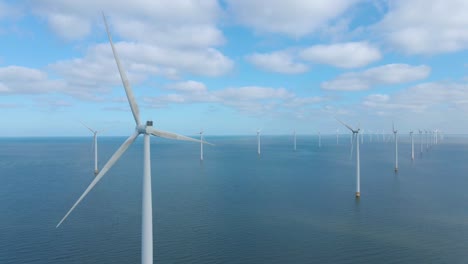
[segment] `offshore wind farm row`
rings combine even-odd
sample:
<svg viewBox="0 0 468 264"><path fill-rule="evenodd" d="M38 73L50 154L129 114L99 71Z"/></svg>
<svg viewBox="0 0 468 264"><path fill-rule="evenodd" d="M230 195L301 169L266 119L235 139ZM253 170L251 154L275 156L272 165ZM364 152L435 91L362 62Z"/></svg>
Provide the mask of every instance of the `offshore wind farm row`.
<svg viewBox="0 0 468 264"><path fill-rule="evenodd" d="M135 132L127 138L105 164L102 168L98 168L98 134L102 132L83 124L93 135L94 163L94 171L95 177L89 185L57 225L57 227L61 226L74 210L104 176L111 169L127 150L135 141L139 135L143 135L144 139L143 156L143 171L142 202L141 206L142 210L141 233L141 263L146 264L153 263L153 214L151 180L151 161L150 138L153 136L176 140L195 142L200 144L200 161L205 160L203 146L206 144L213 145L205 140L205 131L202 129L199 133L200 138L197 139L158 129L153 126L153 120L142 121L140 118L139 108L125 70L119 60L118 52L114 46L106 18L103 13L103 19L112 51L135 123ZM358 200L361 196L361 180L360 145L364 144L364 131L359 127L353 127L341 120L337 119L337 121L350 131L351 157L355 149L356 167L356 186L355 195ZM426 147L426 151L429 147L429 144L438 144L440 141L440 134L438 129L428 133L425 129ZM394 151L395 156L394 170L396 174L399 171L398 162L398 129L392 124L393 141L395 146ZM263 154L261 146L261 135L262 129L256 129L257 149L257 153L259 157ZM301 146L301 142L297 141L297 131L294 129L292 133L292 149L296 152ZM376 132L369 130L366 135L367 135L369 142L378 142L379 136ZM409 134L411 138L411 157L407 158L414 160L414 143L413 132L410 130ZM419 130L420 152L423 153L423 137L422 130ZM317 144L320 149L322 146L321 132L317 132ZM385 142L391 140L383 132L381 142ZM336 145L340 144L339 136L339 131L337 128L336 133Z"/></svg>

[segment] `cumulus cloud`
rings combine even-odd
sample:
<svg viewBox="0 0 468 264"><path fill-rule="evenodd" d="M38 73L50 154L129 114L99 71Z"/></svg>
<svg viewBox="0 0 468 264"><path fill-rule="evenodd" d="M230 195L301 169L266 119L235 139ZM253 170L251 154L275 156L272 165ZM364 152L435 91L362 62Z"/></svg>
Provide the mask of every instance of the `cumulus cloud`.
<svg viewBox="0 0 468 264"><path fill-rule="evenodd" d="M259 68L269 71L274 72L288 74L294 74L303 73L308 71L308 66L302 63L295 61L291 52L285 51L278 51L270 53L256 53L247 56L247 60Z"/></svg>
<svg viewBox="0 0 468 264"><path fill-rule="evenodd" d="M227 0L228 9L233 15L239 23L252 27L256 30L261 32L285 34L294 37L299 37L307 35L325 26L331 21L343 13L350 7L358 1L354 0L322 0L310 1L292 0L288 1L276 0Z"/></svg>
<svg viewBox="0 0 468 264"><path fill-rule="evenodd" d="M113 29L124 38L147 42L157 36L158 43L167 41L172 42L171 37L180 38L190 36L190 40L186 38L186 43L206 43L207 34L194 34L202 32L214 32L215 38L214 43L220 40L215 24L222 10L216 0L197 1L193 0L161 0L157 1L145 0L136 0L131 2L123 0L107 0L95 1L91 0L75 1L64 1L38 0L31 3L33 12L47 20L49 25L58 35L68 39L79 39L90 33L92 23L97 23L100 19L100 10L105 10L113 25ZM181 31L177 31L181 25L186 26Z"/></svg>
<svg viewBox="0 0 468 264"><path fill-rule="evenodd" d="M406 64L388 64L382 66L371 68L364 71L346 73L339 76L333 80L321 83L321 88L325 90L354 91L367 90L380 85L400 84L424 79L429 76L431 69L427 65L413 66Z"/></svg>
<svg viewBox="0 0 468 264"><path fill-rule="evenodd" d="M144 98L144 102L151 107L163 107L169 104L212 103L220 104L226 106L251 114L260 114L273 109L277 110L287 108L295 108L309 106L325 101L325 98L319 97L300 97L284 88L277 88L253 86L235 87L229 87L217 90L208 90L204 84L196 81L185 81L168 85L167 88L179 92L153 97L148 97Z"/></svg>
<svg viewBox="0 0 468 264"><path fill-rule="evenodd" d="M326 64L341 68L353 68L366 66L368 64L380 59L381 55L379 49L369 44L368 42L363 41L361 42L354 42L340 43L328 45L317 45L309 47L301 51L300 56L302 59L313 62L322 64Z"/></svg>
<svg viewBox="0 0 468 264"><path fill-rule="evenodd" d="M0 94L36 94L56 92L63 91L65 86L63 82L59 80L53 80L49 78L46 72L39 70L25 67L17 66L9 66L5 67L0 67Z"/></svg>
<svg viewBox="0 0 468 264"><path fill-rule="evenodd" d="M413 86L391 95L373 94L368 96L363 100L362 104L366 109L370 109L382 112L391 110L392 111L399 111L397 110L410 111L416 113L422 113L433 110L440 111L440 109L446 109L442 112L447 114L447 110L451 108L460 111L464 111L468 110L468 84L453 82L429 82L427 83L423 83Z"/></svg>
<svg viewBox="0 0 468 264"><path fill-rule="evenodd" d="M218 76L228 73L233 67L233 62L215 47L225 43L225 39L221 30L217 29L217 23L222 12L221 8L216 0L199 1L193 0L163 0L159 1L143 0L138 0L130 2L122 0L113 1L109 0L97 1L86 0L80 1L64 1L38 0L31 3L32 12L46 20L52 30L59 36L69 40L82 39L90 34L94 27L98 28L104 38L105 34L100 11L105 10L111 31L117 41L115 45L123 61L128 61L127 64L137 79L143 79L149 74L161 75L170 78L178 78L182 75L191 74L209 76ZM108 43L90 46L84 58L79 58L61 61L53 64L52 68L62 73L66 76L79 77L87 77L82 75L87 75L97 77L96 79L83 78L83 82L102 81L103 77L109 81L115 79L115 66L109 74L104 74L106 67L101 67L95 72L87 71L86 64L98 67L98 63L109 64L110 47ZM78 77L73 79L78 82Z"/></svg>
<svg viewBox="0 0 468 264"><path fill-rule="evenodd" d="M398 0L392 2L388 7L388 11L383 20L374 27L378 34L382 34L387 42L396 49L408 54L431 54L460 51L468 48L468 1L460 0Z"/></svg>
<svg viewBox="0 0 468 264"><path fill-rule="evenodd" d="M360 42L349 42L337 43L326 45L316 45L304 48L293 48L275 51L268 53L254 53L245 57L249 62L261 69L273 72L287 74L297 74L307 72L310 66L305 63L325 64L340 68L355 68L365 66L380 59L381 55L379 49L365 41Z"/></svg>

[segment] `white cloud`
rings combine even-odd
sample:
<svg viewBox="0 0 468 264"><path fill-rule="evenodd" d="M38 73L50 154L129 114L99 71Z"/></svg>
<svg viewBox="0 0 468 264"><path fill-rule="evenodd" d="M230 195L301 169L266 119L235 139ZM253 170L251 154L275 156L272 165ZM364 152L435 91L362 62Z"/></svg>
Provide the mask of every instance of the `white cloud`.
<svg viewBox="0 0 468 264"><path fill-rule="evenodd" d="M33 2L33 12L46 19L54 32L67 39L81 39L90 33L92 24L102 25L100 14L101 10L105 11L115 32L124 38L139 41L157 43L162 46L166 43L172 46L176 42L186 45L200 45L207 46L222 43L223 39L222 33L216 27L216 22L222 11L216 0L206 0L202 1L190 0L136 0L131 2L124 0L104 0L96 1L92 0L72 1L37 0Z"/></svg>
<svg viewBox="0 0 468 264"><path fill-rule="evenodd" d="M353 72L342 74L333 80L321 83L321 88L327 90L353 91L357 91L370 89L375 86L405 83L424 79L429 76L431 69L427 65L413 66L406 64L388 64L382 66L371 68L361 72Z"/></svg>
<svg viewBox="0 0 468 264"><path fill-rule="evenodd" d="M136 85L153 75L163 76L172 79L176 78L185 73L189 73L210 76L218 76L230 71L233 66L232 61L214 49L207 49L202 51L187 49L179 51L152 45L122 42L115 43L115 45L125 69L128 73L131 85ZM74 94L83 98L87 95L91 96L97 93L105 93L109 92L112 86L120 84L121 82L109 44L99 44L89 48L85 56L82 58L60 61L50 65L51 69L64 79L73 90Z"/></svg>
<svg viewBox="0 0 468 264"><path fill-rule="evenodd" d="M171 84L166 87L168 89L177 91L181 92L198 93L203 93L207 92L207 88L206 87L203 83L191 80L187 81L185 81Z"/></svg>
<svg viewBox="0 0 468 264"><path fill-rule="evenodd" d="M368 64L378 60L381 58L380 51L375 47L371 45L367 42L363 41L364 42L356 42L340 43L328 45L316 45L305 49L300 53L300 57L305 60L317 63L326 64L342 68L353 68L366 66Z"/></svg>
<svg viewBox="0 0 468 264"><path fill-rule="evenodd" d="M231 107L245 113L259 115L272 111L276 112L287 109L296 109L316 105L326 99L317 96L313 97L300 97L284 88L277 88L253 86L236 87L232 87L211 91L206 89L205 85L199 82L191 81L172 84L168 87L179 92L160 96L144 98L145 103L151 107L163 107L169 104L212 103L220 104L226 106Z"/></svg>
<svg viewBox="0 0 468 264"><path fill-rule="evenodd" d="M228 8L235 18L241 23L261 32L274 33L279 33L295 37L300 37L311 33L322 27L324 27L331 21L339 16L357 1L353 0L317 0L313 1L291 0L287 1L279 0L227 0Z"/></svg>
<svg viewBox="0 0 468 264"><path fill-rule="evenodd" d="M9 94L34 94L49 93L54 92L63 91L65 86L63 82L58 80L53 80L49 79L47 73L43 71L38 70L25 67L17 66L9 66L5 67L0 67L0 93Z"/></svg>
<svg viewBox="0 0 468 264"><path fill-rule="evenodd" d="M256 66L262 69L273 72L288 74L294 74L303 73L308 71L308 66L302 63L294 61L293 54L287 51L277 51L270 53L255 53L251 55L247 56L247 60Z"/></svg>
<svg viewBox="0 0 468 264"><path fill-rule="evenodd" d="M389 10L381 22L374 27L377 33L383 34L386 40L389 44L397 49L409 54L431 54L449 52L454 52L460 50L468 49L468 1L462 0L396 0L389 3Z"/></svg>
<svg viewBox="0 0 468 264"><path fill-rule="evenodd" d="M116 47L123 60L132 61L131 66L135 72L140 72L142 76L150 73L177 79L182 74L193 74L209 76L217 76L225 74L233 68L233 62L214 47L225 43L225 39L221 30L217 29L217 23L222 13L222 9L216 0L199 1L195 0L162 0L158 1L144 0L129 1L121 0L110 0L94 1L90 0L74 1L37 0L31 3L32 12L47 20L51 29L59 36L71 40L83 38L89 35L95 26L104 40L105 33L100 11L105 9L111 31L116 40ZM98 59L103 62L99 56L106 56L110 54L109 43L91 46L83 59L77 59L55 63L53 68L60 71L59 67L65 67L69 71L78 66L84 66L85 63L96 64ZM85 74L86 66L78 70ZM97 81L107 77L98 76ZM112 73L107 75L115 76L114 67ZM89 75L98 75L91 72Z"/></svg>
<svg viewBox="0 0 468 264"><path fill-rule="evenodd" d="M369 113L379 112L382 115L389 115L396 116L400 119L406 119L415 123L432 123L437 120L451 120L452 123L455 118L463 118L459 116L468 111L468 84L452 82L429 82L416 85L403 90L392 95L387 95L375 94L367 96L362 103L363 109ZM370 108L372 111L368 111Z"/></svg>

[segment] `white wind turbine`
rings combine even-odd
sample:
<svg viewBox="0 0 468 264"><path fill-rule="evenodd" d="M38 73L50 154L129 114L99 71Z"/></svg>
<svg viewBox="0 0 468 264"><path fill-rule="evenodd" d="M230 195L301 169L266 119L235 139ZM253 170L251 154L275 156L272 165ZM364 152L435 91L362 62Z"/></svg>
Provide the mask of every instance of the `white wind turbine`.
<svg viewBox="0 0 468 264"><path fill-rule="evenodd" d="M318 132L318 145L320 149L321 147L321 134L322 133Z"/></svg>
<svg viewBox="0 0 468 264"><path fill-rule="evenodd" d="M140 134L144 134L144 167L142 193L142 236L141 263L146 264L153 264L153 237L152 204L151 181L150 145L150 135L172 139L196 142L202 141L176 134L155 129L152 121L147 121L146 124L141 124L139 114L139 109L134 96L125 72L120 62L110 34L104 13L103 18L109 40L113 53L123 84L136 125L135 131L118 149L109 160L80 197L57 225L58 228L76 207L101 179L106 173L118 160L136 139Z"/></svg>
<svg viewBox="0 0 468 264"><path fill-rule="evenodd" d="M423 151L423 141L422 130L417 129L419 130L420 140L420 155L422 155Z"/></svg>
<svg viewBox="0 0 468 264"><path fill-rule="evenodd" d="M200 159L202 162L204 158L203 151L203 134L204 130L202 128L199 133L200 135Z"/></svg>
<svg viewBox="0 0 468 264"><path fill-rule="evenodd" d="M398 140L397 133L399 131L395 130L393 122L392 123L392 129L394 134L395 148L395 172L399 171L398 170L398 147L397 138Z"/></svg>
<svg viewBox="0 0 468 264"><path fill-rule="evenodd" d="M98 166L98 153L97 138L97 134L103 131L94 130L89 127L82 122L80 121L81 124L93 133L93 140L94 158L95 162L94 167L94 172L95 176L99 173Z"/></svg>
<svg viewBox="0 0 468 264"><path fill-rule="evenodd" d="M413 131L410 131L411 143L412 146L411 159L414 160L414 142Z"/></svg>
<svg viewBox="0 0 468 264"><path fill-rule="evenodd" d="M260 135L261 129L257 129L257 154L260 155L261 153L261 148Z"/></svg>
<svg viewBox="0 0 468 264"><path fill-rule="evenodd" d="M339 142L339 135L338 132L339 134L339 129L336 129L336 143L338 146Z"/></svg>
<svg viewBox="0 0 468 264"><path fill-rule="evenodd" d="M428 136L428 132L429 131L425 130L426 145L426 152L429 148L429 143Z"/></svg>
<svg viewBox="0 0 468 264"><path fill-rule="evenodd" d="M295 128L293 132L294 134L294 150L295 152L297 148L295 147L297 146L296 141L296 132Z"/></svg>
<svg viewBox="0 0 468 264"><path fill-rule="evenodd" d="M351 127L343 122L337 119L339 122L349 129L352 133L353 139L355 139L356 143L356 194L355 192L356 198L359 198L360 196L360 159L359 144L360 146L359 137L359 133L360 129L358 127L356 130Z"/></svg>

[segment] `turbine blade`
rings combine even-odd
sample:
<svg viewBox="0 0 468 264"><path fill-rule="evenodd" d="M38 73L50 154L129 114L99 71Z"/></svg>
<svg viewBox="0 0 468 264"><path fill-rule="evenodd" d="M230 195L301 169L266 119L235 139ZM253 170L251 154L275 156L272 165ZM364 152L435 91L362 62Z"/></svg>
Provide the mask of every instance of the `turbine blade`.
<svg viewBox="0 0 468 264"><path fill-rule="evenodd" d="M179 140L186 141L196 142L205 144L214 145L214 144L203 141L189 137L169 132L158 130L154 128L151 128L147 127L147 131L152 135L164 138Z"/></svg>
<svg viewBox="0 0 468 264"><path fill-rule="evenodd" d="M105 25L109 41L111 45L112 51L117 65L126 94L130 107L137 125L140 125L139 110L138 106L134 97L133 92L127 77L122 65L121 64L116 50L114 46L105 15L102 13L103 18Z"/></svg>
<svg viewBox="0 0 468 264"><path fill-rule="evenodd" d="M88 129L93 133L94 133L96 132L81 121L79 121L82 125Z"/></svg>
<svg viewBox="0 0 468 264"><path fill-rule="evenodd" d="M119 148L112 156L106 164L104 165L99 173L75 203L57 225L56 228L58 228L66 219L75 208L92 189L101 179L106 173L115 163L129 147L135 140L138 136L139 134L140 133L136 132L128 138Z"/></svg>
<svg viewBox="0 0 468 264"><path fill-rule="evenodd" d="M351 131L354 132L353 128L343 122L337 118L335 119L346 127Z"/></svg>
<svg viewBox="0 0 468 264"><path fill-rule="evenodd" d="M353 149L355 137L355 133L353 133L352 136L351 146L350 155L350 160L352 159L353 153ZM356 143L359 144L359 142Z"/></svg>

